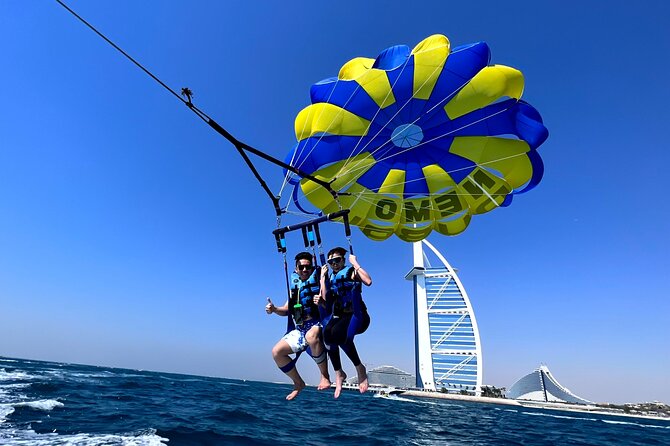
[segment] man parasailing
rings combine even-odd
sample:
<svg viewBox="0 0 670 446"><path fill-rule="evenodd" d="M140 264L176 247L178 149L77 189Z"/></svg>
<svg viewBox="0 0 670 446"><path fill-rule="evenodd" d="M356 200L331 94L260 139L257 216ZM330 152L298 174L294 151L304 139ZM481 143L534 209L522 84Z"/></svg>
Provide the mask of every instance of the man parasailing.
<svg viewBox="0 0 670 446"><path fill-rule="evenodd" d="M296 368L295 364L300 354L309 348L309 352L321 372L321 378L317 389L322 390L331 387L328 369L327 355L321 339L321 319L318 304L322 298L322 288L320 282L320 268L315 268L312 262L312 255L308 252L301 252L295 256L295 271L291 276L292 285L289 299L287 303L280 307L276 307L269 298L265 309L267 314L275 313L280 316L289 316L289 330L286 334L272 349L272 355L277 365L293 382L295 388L286 396L287 400L293 400L306 385ZM293 353L297 355L293 360L289 355Z"/></svg>

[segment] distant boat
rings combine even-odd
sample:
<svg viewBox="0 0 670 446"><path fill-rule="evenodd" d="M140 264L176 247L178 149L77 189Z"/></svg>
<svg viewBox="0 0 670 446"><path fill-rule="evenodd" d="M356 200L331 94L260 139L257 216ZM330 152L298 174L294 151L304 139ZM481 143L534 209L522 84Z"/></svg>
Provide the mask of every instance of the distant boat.
<svg viewBox="0 0 670 446"><path fill-rule="evenodd" d="M398 389L394 387L379 387L377 388L373 388L369 389L376 395L374 396L383 397L388 397L394 395L398 395L404 393L404 390Z"/></svg>

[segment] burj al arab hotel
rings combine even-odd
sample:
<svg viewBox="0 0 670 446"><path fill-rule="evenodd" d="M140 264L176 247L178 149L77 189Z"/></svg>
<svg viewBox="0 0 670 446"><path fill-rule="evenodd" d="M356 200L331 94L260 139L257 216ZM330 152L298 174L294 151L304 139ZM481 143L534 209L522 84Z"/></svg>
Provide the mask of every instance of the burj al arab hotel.
<svg viewBox="0 0 670 446"><path fill-rule="evenodd" d="M415 344L416 387L436 391L445 390L452 393L459 393L463 391L480 396L482 384L482 361L480 337L473 309L467 294L455 271L437 249L427 241L413 243L413 269L406 275L406 279L413 281L414 290Z"/></svg>

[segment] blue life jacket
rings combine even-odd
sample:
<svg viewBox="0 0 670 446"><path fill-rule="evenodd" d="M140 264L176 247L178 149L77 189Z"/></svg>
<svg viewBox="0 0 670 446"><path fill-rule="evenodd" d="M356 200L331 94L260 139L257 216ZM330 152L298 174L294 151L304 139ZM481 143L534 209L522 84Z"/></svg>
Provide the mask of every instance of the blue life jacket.
<svg viewBox="0 0 670 446"><path fill-rule="evenodd" d="M291 273L291 294L289 300L289 313L292 317L296 325L302 325L303 321L308 317L316 320L320 320L319 307L313 302L313 298L320 293L320 268L315 266L314 270L307 280L302 281L296 272ZM299 306L295 306L299 303Z"/></svg>
<svg viewBox="0 0 670 446"><path fill-rule="evenodd" d="M352 279L354 268L350 266L341 270L336 274L330 273L330 295L332 298L332 314L338 317L345 313L352 313L360 307L360 311L365 311L366 307L362 300L361 282ZM361 304L355 306L355 302Z"/></svg>

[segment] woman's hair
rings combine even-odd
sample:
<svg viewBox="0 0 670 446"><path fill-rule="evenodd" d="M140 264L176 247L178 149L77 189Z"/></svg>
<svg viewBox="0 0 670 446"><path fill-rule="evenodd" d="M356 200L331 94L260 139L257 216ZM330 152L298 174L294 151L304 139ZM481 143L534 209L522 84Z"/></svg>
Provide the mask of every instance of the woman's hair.
<svg viewBox="0 0 670 446"><path fill-rule="evenodd" d="M347 250L341 247L335 247L328 252L327 256L329 257L334 254L338 254L344 257L347 251Z"/></svg>

